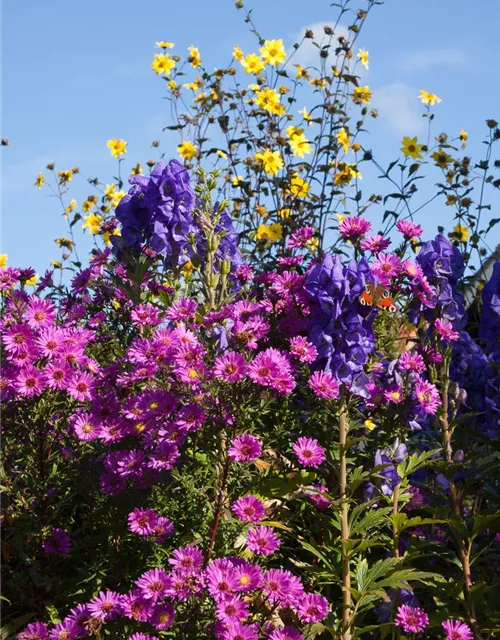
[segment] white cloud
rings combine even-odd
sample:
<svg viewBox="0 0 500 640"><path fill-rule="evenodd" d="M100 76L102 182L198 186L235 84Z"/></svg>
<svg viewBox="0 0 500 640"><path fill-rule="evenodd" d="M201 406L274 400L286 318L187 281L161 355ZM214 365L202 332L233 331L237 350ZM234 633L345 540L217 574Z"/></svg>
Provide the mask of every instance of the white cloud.
<svg viewBox="0 0 500 640"><path fill-rule="evenodd" d="M438 66L456 66L463 67L468 66L471 62L469 58L463 51L452 48L438 48L434 49L427 49L414 51L404 55L400 63L401 69L409 72L426 70Z"/></svg>
<svg viewBox="0 0 500 640"><path fill-rule="evenodd" d="M314 38L320 46L328 44L331 36L325 34L324 27L330 27L334 32L332 39L330 50L330 55L334 56L334 51L338 44L338 38L342 36L347 39L349 35L347 28L340 24L336 25L330 22L317 22L315 23L301 27L298 32L292 35L293 43L301 43L306 31L309 30L314 33ZM313 44L313 40L309 39L305 39L298 50L293 54L290 64L298 64L304 67L311 66L319 66L320 59L318 47Z"/></svg>
<svg viewBox="0 0 500 640"><path fill-rule="evenodd" d="M378 109L380 118L384 121L393 132L399 136L404 135L409 135L413 136L422 133L424 126L424 122L419 107L418 94L418 90L413 87L400 83L386 85L374 90L372 102L373 106Z"/></svg>

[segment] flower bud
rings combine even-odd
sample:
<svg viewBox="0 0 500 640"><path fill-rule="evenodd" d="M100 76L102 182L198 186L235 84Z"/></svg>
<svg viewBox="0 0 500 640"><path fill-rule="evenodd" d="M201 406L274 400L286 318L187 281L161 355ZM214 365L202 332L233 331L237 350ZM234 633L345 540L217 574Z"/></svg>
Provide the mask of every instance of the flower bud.
<svg viewBox="0 0 500 640"><path fill-rule="evenodd" d="M454 458L453 458L456 463L463 463L465 458L464 452L461 450L457 450L454 455Z"/></svg>
<svg viewBox="0 0 500 640"><path fill-rule="evenodd" d="M213 234L209 234L207 237L207 247L209 252L215 252L217 249L219 245L219 239L217 235Z"/></svg>
<svg viewBox="0 0 500 640"><path fill-rule="evenodd" d="M221 261L220 268L220 273L224 275L228 275L230 273L231 267L231 261L228 259L226 259Z"/></svg>

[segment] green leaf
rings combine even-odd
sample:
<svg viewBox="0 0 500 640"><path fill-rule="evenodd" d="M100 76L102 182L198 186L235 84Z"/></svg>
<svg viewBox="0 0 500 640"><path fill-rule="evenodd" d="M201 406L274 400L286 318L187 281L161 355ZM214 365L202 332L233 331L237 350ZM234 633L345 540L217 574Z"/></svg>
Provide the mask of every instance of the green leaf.
<svg viewBox="0 0 500 640"><path fill-rule="evenodd" d="M379 525L387 520L387 516L392 512L392 507L383 507L369 511L359 522L350 527L351 535L361 534L378 525Z"/></svg>
<svg viewBox="0 0 500 640"><path fill-rule="evenodd" d="M300 471L302 472L292 473L285 476L275 476L265 479L257 488L257 492L264 497L270 497L274 498L279 497L283 497L292 493L301 486L306 486L312 484L316 478L316 474L313 472Z"/></svg>

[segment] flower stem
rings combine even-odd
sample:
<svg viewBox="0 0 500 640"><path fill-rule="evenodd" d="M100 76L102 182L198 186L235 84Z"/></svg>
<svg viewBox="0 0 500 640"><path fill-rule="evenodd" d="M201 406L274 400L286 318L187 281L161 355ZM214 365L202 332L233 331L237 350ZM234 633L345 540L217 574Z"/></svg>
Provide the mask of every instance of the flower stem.
<svg viewBox="0 0 500 640"><path fill-rule="evenodd" d="M350 628L351 624L351 595L350 566L348 546L349 538L349 522L348 518L349 510L349 506L347 498L347 450L346 446L347 432L347 416L343 401L340 408L339 423L340 469L339 487L340 489L341 509L340 519L341 529L342 578L342 594L343 598L342 617L342 629L341 640L351 640Z"/></svg>
<svg viewBox="0 0 500 640"><path fill-rule="evenodd" d="M217 499L214 517L210 530L210 539L206 557L206 564L210 561L214 549L216 536L219 522L225 500L226 488L226 484L229 470L230 460L226 450L227 450L225 433L222 431L220 439L220 465L215 484L218 489Z"/></svg>
<svg viewBox="0 0 500 640"><path fill-rule="evenodd" d="M472 580L470 564L470 554L471 548L460 534L456 534L459 556L461 562L464 581L464 598L468 616L474 635L475 640L481 640L481 635L476 616L475 605L471 597L471 592L473 584ZM447 376L443 384L442 399L443 413L442 413L443 441L443 445L446 461L450 465L453 461L453 453L451 441L452 435L448 417L449 403L448 399L449 381ZM454 514L457 518L462 519L462 510L461 501L452 478L449 483L451 501Z"/></svg>

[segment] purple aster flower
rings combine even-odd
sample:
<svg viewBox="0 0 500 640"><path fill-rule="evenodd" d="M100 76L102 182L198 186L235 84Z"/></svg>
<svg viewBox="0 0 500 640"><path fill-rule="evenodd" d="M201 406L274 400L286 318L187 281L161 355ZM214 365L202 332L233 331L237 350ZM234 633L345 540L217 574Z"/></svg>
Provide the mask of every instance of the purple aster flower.
<svg viewBox="0 0 500 640"><path fill-rule="evenodd" d="M300 336L297 336L290 339L290 350L291 354L301 362L305 363L309 363L313 362L317 357L318 353L316 347L311 343L304 337Z"/></svg>
<svg viewBox="0 0 500 640"><path fill-rule="evenodd" d="M140 632L136 632L138 633L135 633L131 636L129 636L128 640L158 640L158 637L153 635L147 634Z"/></svg>
<svg viewBox="0 0 500 640"><path fill-rule="evenodd" d="M338 229L341 236L345 239L353 240L361 237L368 232L372 228L372 224L364 218L357 216L359 217L346 217L340 224Z"/></svg>
<svg viewBox="0 0 500 640"><path fill-rule="evenodd" d="M310 226L305 226L300 228L291 235L287 243L289 248L304 248L310 240L314 237L315 233L315 229Z"/></svg>
<svg viewBox="0 0 500 640"><path fill-rule="evenodd" d="M385 400L392 403L397 404L401 403L404 400L403 389L401 385L395 383L390 385L383 390L383 395Z"/></svg>
<svg viewBox="0 0 500 640"><path fill-rule="evenodd" d="M423 228L418 224L410 221L404 220L398 220L396 223L396 228L401 232L405 239L410 240L413 238L417 238L421 236L423 232Z"/></svg>
<svg viewBox="0 0 500 640"><path fill-rule="evenodd" d="M405 632L417 633L423 631L429 622L428 616L423 609L403 604L398 607L397 614L394 621L396 626L402 627Z"/></svg>
<svg viewBox="0 0 500 640"><path fill-rule="evenodd" d="M328 371L316 371L311 376L308 383L318 397L334 399L339 396L339 384Z"/></svg>
<svg viewBox="0 0 500 640"><path fill-rule="evenodd" d="M161 603L155 605L153 609L152 614L149 619L150 624L158 631L164 631L168 629L173 622L175 615L175 611L172 605L168 603Z"/></svg>
<svg viewBox="0 0 500 640"><path fill-rule="evenodd" d="M249 434L243 434L231 442L231 446L228 451L229 458L234 461L241 462L252 462L258 459L262 451L262 442L257 438Z"/></svg>
<svg viewBox="0 0 500 640"><path fill-rule="evenodd" d="M45 538L42 543L42 547L45 552L49 554L68 554L71 549L71 539L67 532L60 528L53 528L49 537Z"/></svg>
<svg viewBox="0 0 500 640"><path fill-rule="evenodd" d="M391 244L391 240L387 238L380 234L376 234L361 240L360 244L361 248L370 252L376 255L384 251Z"/></svg>
<svg viewBox="0 0 500 640"><path fill-rule="evenodd" d="M49 637L48 632L48 628L46 624L38 622L30 623L21 633L17 635L17 640L48 640Z"/></svg>
<svg viewBox="0 0 500 640"><path fill-rule="evenodd" d="M318 594L305 594L296 607L298 618L305 623L314 623L322 621L328 614L328 601L322 596Z"/></svg>
<svg viewBox="0 0 500 640"><path fill-rule="evenodd" d="M247 546L250 551L266 556L270 555L280 547L280 540L271 527L262 526L249 529L247 535Z"/></svg>
<svg viewBox="0 0 500 640"><path fill-rule="evenodd" d="M441 623L445 631L447 640L473 640L473 634L468 625L458 620L449 619Z"/></svg>
<svg viewBox="0 0 500 640"><path fill-rule="evenodd" d="M153 509L147 509L135 508L128 516L128 526L131 531L142 536L149 536L155 533L155 527L158 521L158 515Z"/></svg>
<svg viewBox="0 0 500 640"><path fill-rule="evenodd" d="M318 442L316 439L301 437L293 444L293 451L302 466L317 468L326 458L323 447Z"/></svg>
<svg viewBox="0 0 500 640"><path fill-rule="evenodd" d="M150 599L154 602L165 597L171 585L171 581L165 570L160 568L155 568L144 573L135 583L141 591L146 599Z"/></svg>
<svg viewBox="0 0 500 640"><path fill-rule="evenodd" d="M284 626L283 628L273 631L269 636L268 640L303 640L303 636L298 630L293 627L289 626Z"/></svg>
<svg viewBox="0 0 500 640"><path fill-rule="evenodd" d="M73 620L64 620L56 625L52 631L51 629L49 636L50 640L73 640L77 635L77 631L74 624Z"/></svg>
<svg viewBox="0 0 500 640"><path fill-rule="evenodd" d="M265 507L261 500L252 495L246 495L248 496L241 497L235 502L233 504L231 508L235 514L237 518L245 522L256 523L264 518L266 511Z"/></svg>
<svg viewBox="0 0 500 640"><path fill-rule="evenodd" d="M72 621L75 630L78 635L84 637L88 635L87 624L91 617L90 610L88 604L78 604L75 608L71 609L67 619Z"/></svg>
<svg viewBox="0 0 500 640"><path fill-rule="evenodd" d="M102 591L89 602L89 609L92 617L98 618L102 621L106 621L111 620L116 617L122 612L121 601L121 595L115 592L108 590L107 592Z"/></svg>
<svg viewBox="0 0 500 640"><path fill-rule="evenodd" d="M431 383L423 379L419 376L417 376L414 391L417 402L424 413L433 415L436 414L438 408L441 403L441 401L438 389Z"/></svg>
<svg viewBox="0 0 500 640"><path fill-rule="evenodd" d="M153 327L158 325L161 321L159 310L149 303L137 305L132 312L131 315L132 324L139 327Z"/></svg>
<svg viewBox="0 0 500 640"><path fill-rule="evenodd" d="M43 372L45 381L48 387L55 390L63 390L67 388L72 377L73 373L71 369L66 362L62 361L48 363Z"/></svg>
<svg viewBox="0 0 500 640"><path fill-rule="evenodd" d="M245 378L247 365L243 356L235 352L230 351L217 358L214 363L213 373L214 377L221 379L229 384L233 384Z"/></svg>

